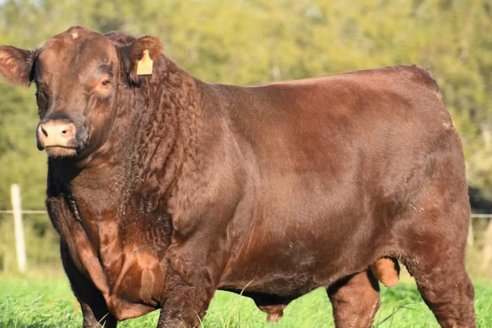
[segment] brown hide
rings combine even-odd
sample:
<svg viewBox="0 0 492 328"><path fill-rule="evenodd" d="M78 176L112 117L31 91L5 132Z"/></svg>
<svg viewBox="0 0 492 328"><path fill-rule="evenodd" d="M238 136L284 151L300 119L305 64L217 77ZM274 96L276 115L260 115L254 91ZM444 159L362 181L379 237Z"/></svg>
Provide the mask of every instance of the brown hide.
<svg viewBox="0 0 492 328"><path fill-rule="evenodd" d="M249 87L207 84L194 78L161 54L162 44L153 37L134 38L120 33L100 34L77 26L50 39L43 47L33 52L0 46L0 73L15 83L36 83L41 126L37 130L38 146L49 153L47 204L52 222L61 237L62 260L73 289L80 302L86 328L99 322L110 328L118 321L161 308L159 328L197 325L217 288L250 296L274 321L281 317L285 304L317 287L326 287L332 303L337 327L369 327L379 304L377 279L390 286L398 281L398 258L415 277L423 297L443 327L473 327L473 289L464 268L464 251L469 221L469 209L461 143L433 78L426 72L414 66L401 66ZM152 75L137 76L136 67L146 49L154 62Z"/></svg>

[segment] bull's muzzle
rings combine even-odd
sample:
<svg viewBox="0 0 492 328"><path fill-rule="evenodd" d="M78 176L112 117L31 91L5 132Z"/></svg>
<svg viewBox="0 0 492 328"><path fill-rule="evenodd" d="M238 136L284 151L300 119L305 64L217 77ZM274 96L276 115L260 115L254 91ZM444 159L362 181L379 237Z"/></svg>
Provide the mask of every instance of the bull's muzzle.
<svg viewBox="0 0 492 328"><path fill-rule="evenodd" d="M37 145L39 150L45 149L50 156L55 156L59 157L64 156L72 156L76 155L76 144L75 140L76 134L76 127L73 122L66 120L50 120L48 121L42 122L38 125L37 132Z"/></svg>

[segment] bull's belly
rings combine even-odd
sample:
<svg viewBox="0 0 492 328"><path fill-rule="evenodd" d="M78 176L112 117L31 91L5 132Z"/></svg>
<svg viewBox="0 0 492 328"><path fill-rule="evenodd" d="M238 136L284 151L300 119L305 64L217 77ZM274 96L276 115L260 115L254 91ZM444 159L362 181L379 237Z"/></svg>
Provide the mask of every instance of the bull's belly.
<svg viewBox="0 0 492 328"><path fill-rule="evenodd" d="M328 287L338 280L348 275L366 270L380 258L391 254L392 242L389 238L382 244L378 235L367 234L364 238L350 238L346 235L340 238L340 233L337 238L332 232L326 232L322 234L300 235L290 238L275 238L275 234L267 238L259 239L245 246L228 262L221 279L220 288L228 290L240 290L289 297L299 296L319 287Z"/></svg>
<svg viewBox="0 0 492 328"><path fill-rule="evenodd" d="M236 262L226 269L220 283L219 288L225 290L238 291L267 294L290 298L294 298L307 293L318 287L328 287L341 278L352 273L364 271L369 267L372 257L362 257L357 260L352 259L348 260L342 256L338 259L334 259L328 256L324 256L315 254L305 254L308 259L304 258L283 257L280 254L275 261L268 257L260 258L262 257L251 258Z"/></svg>
<svg viewBox="0 0 492 328"><path fill-rule="evenodd" d="M398 242L392 231L394 225L383 224L387 218L373 214L366 204L374 204L361 196L362 192L357 192L343 184L339 186L337 197L328 197L323 189L312 186L303 187L299 184L290 189L282 189L281 193L271 188L262 193L262 201L255 205L254 216L251 220L251 229L234 251L226 266L220 282L220 288L235 290L245 290L286 296L305 293L317 287L328 287L341 278L351 274L364 271L381 257L391 255ZM277 180L272 180L270 186L274 186ZM391 218L393 223L397 218Z"/></svg>
<svg viewBox="0 0 492 328"><path fill-rule="evenodd" d="M279 272L271 272L266 275L261 275L249 274L243 271L240 276L236 277L230 275L223 280L219 286L219 289L229 291L237 292L245 295L250 294L258 294L273 295L288 298L296 298L309 292L318 287L326 285L330 285L329 278L324 281L320 281L313 274L307 273Z"/></svg>

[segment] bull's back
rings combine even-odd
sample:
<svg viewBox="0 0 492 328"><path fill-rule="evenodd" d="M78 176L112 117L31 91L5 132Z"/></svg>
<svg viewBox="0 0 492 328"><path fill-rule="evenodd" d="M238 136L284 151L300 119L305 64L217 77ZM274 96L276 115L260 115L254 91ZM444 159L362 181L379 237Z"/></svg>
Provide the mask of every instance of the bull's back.
<svg viewBox="0 0 492 328"><path fill-rule="evenodd" d="M328 77L231 90L230 124L244 157L250 181L248 192L255 195L248 205L252 208L250 220L252 229L243 242L239 254L232 262L244 271L228 273L244 282L254 276L259 285L276 286L274 281L261 282L259 277L268 276L268 272L307 272L322 267L327 268L318 272L315 280L328 281L338 274L363 267L374 255L374 247L391 248L389 237L400 209L408 204L422 186L422 171L426 168L429 155L443 148L443 142L450 152L458 152L456 160L460 162L461 150L451 120L442 102L435 82L428 74L415 67L397 67L337 75ZM255 267L251 273L243 267ZM350 254L356 249L359 254Z"/></svg>
<svg viewBox="0 0 492 328"><path fill-rule="evenodd" d="M323 171L337 176L338 171L328 167L341 159L349 159L358 153L384 152L383 146L402 145L408 143L405 137L413 137L412 144L419 142L415 138L425 139L441 137L443 126L452 126L451 119L442 102L437 86L432 78L425 72L415 67L398 67L342 74L325 77L236 89L228 93L231 98L228 110L230 121L238 139L245 147L253 152L259 168L263 174L276 173L297 173ZM430 151L419 144L418 151ZM401 153L406 149L399 149Z"/></svg>

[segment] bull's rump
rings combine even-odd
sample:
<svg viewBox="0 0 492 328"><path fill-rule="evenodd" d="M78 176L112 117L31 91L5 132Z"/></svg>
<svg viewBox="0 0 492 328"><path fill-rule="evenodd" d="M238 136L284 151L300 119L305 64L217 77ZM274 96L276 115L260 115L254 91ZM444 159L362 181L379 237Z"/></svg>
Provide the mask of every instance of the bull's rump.
<svg viewBox="0 0 492 328"><path fill-rule="evenodd" d="M249 181L247 192L254 194L244 206L251 207L249 235L241 242L238 252L230 262L224 275L224 285L240 289L247 283L250 289L264 292L284 290L286 294L299 293L312 287L329 284L334 279L358 270L363 270L378 257L398 252L398 221L406 219L419 192L429 180L429 161L451 162L461 169L463 160L459 141L434 81L426 72L414 67L396 67L241 89L226 90L234 100L229 108L231 128L242 152Z"/></svg>

